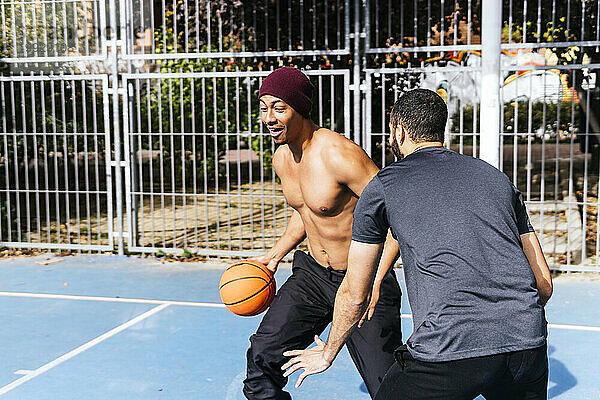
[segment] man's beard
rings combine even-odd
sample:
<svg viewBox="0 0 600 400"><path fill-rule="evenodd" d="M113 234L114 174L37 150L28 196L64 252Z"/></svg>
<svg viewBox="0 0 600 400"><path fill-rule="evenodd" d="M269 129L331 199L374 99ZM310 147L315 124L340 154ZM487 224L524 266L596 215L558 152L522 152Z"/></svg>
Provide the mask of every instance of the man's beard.
<svg viewBox="0 0 600 400"><path fill-rule="evenodd" d="M394 137L390 146L392 151L392 152L396 158L397 159L399 160L403 158L403 156L401 152L396 138Z"/></svg>

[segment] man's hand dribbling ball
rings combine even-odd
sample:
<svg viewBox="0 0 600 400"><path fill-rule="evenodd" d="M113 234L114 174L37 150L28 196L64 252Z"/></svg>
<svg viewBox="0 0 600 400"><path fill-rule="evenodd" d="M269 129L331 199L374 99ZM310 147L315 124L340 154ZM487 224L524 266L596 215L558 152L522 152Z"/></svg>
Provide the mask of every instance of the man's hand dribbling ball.
<svg viewBox="0 0 600 400"><path fill-rule="evenodd" d="M250 261L255 261L264 265L273 273L275 273L278 267L279 261L276 260L267 254L265 254L258 256L247 259Z"/></svg>

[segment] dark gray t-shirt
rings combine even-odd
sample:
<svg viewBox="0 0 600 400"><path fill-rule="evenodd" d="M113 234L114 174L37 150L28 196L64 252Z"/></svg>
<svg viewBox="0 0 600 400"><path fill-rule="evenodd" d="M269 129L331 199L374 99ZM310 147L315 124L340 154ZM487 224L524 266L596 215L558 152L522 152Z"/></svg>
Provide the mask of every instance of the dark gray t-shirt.
<svg viewBox="0 0 600 400"><path fill-rule="evenodd" d="M363 243L383 243L389 226L399 244L403 263L409 301L413 315L414 330L407 342L408 349L416 359L424 361L446 361L530 349L544 345L546 341L546 321L532 270L522 249L520 234L533 231L520 193L504 174L483 161L442 148L424 148L383 169L365 188L355 208L352 239Z"/></svg>

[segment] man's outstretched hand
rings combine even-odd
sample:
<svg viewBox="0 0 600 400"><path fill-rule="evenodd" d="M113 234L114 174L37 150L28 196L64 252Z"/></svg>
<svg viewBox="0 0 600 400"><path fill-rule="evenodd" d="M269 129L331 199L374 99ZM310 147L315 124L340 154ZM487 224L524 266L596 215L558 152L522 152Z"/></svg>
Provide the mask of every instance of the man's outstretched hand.
<svg viewBox="0 0 600 400"><path fill-rule="evenodd" d="M321 340L318 335L315 335L315 340L316 346L303 350L293 350L284 352L283 355L287 357L294 357L281 367L285 371L283 376L286 377L300 369L305 369L298 378L295 387L298 388L306 377L310 375L322 372L329 368L332 362L328 360L324 357L324 350L326 343Z"/></svg>

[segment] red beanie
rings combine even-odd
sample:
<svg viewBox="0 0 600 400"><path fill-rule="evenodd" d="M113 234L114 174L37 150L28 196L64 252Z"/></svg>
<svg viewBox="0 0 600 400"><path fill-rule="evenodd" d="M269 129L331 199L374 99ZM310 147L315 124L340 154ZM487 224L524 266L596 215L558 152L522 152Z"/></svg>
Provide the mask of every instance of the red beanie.
<svg viewBox="0 0 600 400"><path fill-rule="evenodd" d="M259 92L259 98L265 95L272 95L284 101L304 117L308 119L312 108L312 95L314 87L306 75L298 69L291 67L283 67L274 71L264 79Z"/></svg>

